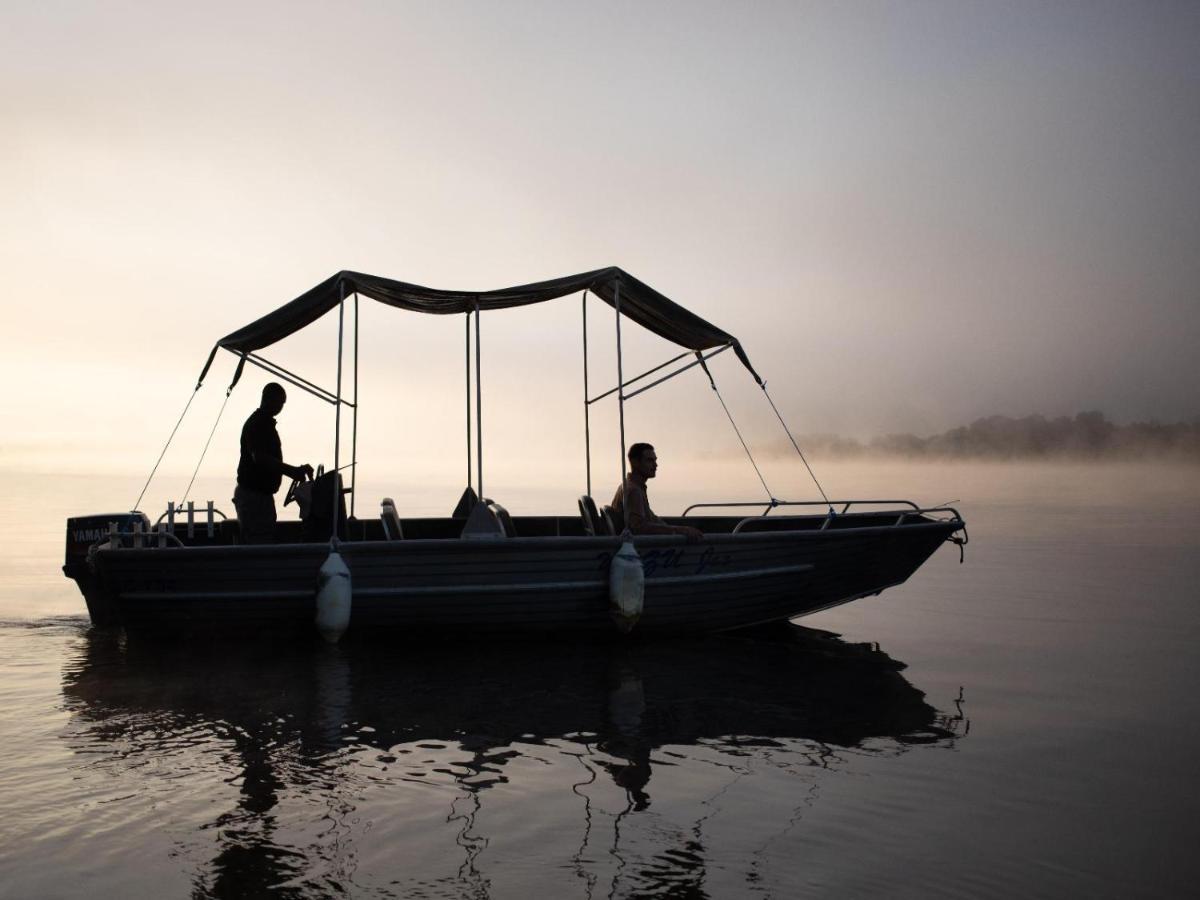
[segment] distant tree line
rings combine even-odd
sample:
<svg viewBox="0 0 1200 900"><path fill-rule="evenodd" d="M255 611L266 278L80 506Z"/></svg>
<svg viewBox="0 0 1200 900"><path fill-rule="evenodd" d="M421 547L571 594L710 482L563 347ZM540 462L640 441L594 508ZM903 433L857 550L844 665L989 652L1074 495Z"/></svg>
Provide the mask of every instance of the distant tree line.
<svg viewBox="0 0 1200 900"><path fill-rule="evenodd" d="M808 435L800 446L817 455L850 457L883 455L924 458L970 458L974 459L1047 458L1118 459L1167 458L1200 461L1200 417L1191 421L1166 424L1155 421L1118 425L1108 420L1101 411L1086 411L1071 417L1047 418L1039 414L1016 418L996 415L978 419L970 424L927 437L910 434L887 434L866 442L830 435Z"/></svg>

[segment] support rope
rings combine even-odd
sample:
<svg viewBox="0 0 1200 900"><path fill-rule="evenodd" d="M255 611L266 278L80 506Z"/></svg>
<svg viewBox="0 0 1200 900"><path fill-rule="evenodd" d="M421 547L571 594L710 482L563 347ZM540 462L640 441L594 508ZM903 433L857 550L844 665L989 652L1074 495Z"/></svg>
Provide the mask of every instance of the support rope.
<svg viewBox="0 0 1200 900"><path fill-rule="evenodd" d="M224 400L204 446L190 480L185 491L182 499L178 505L181 507L185 505L190 492L219 423L222 417L229 399L232 389L231 387L226 393Z"/></svg>
<svg viewBox="0 0 1200 900"><path fill-rule="evenodd" d="M793 446L796 450L818 489L824 501L833 514L833 509L827 496L801 449L789 429L767 391L766 382L762 382L760 386L772 409L783 427Z"/></svg>
<svg viewBox="0 0 1200 900"><path fill-rule="evenodd" d="M777 502L766 482L753 456L716 385L713 377L705 362L702 354L697 352L697 357L703 370L709 381L712 388L718 399L759 479L763 486L768 498L773 507Z"/></svg>
<svg viewBox="0 0 1200 900"><path fill-rule="evenodd" d="M131 509L136 511L140 505L143 498L167 450L186 414L196 394L203 383L198 383L190 396L180 416L170 434L163 449L139 495L136 502Z"/></svg>

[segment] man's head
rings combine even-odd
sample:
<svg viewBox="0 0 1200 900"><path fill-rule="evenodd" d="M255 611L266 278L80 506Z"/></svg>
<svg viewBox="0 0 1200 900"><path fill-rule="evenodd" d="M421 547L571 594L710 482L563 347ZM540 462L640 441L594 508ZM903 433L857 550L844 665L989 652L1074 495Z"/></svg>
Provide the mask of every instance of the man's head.
<svg viewBox="0 0 1200 900"><path fill-rule="evenodd" d="M628 448L628 457L632 474L643 479L649 479L655 477L657 468L657 457L653 446L647 443L638 442Z"/></svg>
<svg viewBox="0 0 1200 900"><path fill-rule="evenodd" d="M285 389L278 383L272 382L265 385L262 392L260 407L270 415L275 416L283 409L287 399Z"/></svg>

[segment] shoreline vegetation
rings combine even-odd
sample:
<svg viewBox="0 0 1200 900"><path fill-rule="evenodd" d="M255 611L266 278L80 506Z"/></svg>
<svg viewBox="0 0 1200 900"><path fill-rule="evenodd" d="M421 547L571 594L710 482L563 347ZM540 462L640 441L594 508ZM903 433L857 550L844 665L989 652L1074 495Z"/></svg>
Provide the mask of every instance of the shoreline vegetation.
<svg viewBox="0 0 1200 900"><path fill-rule="evenodd" d="M1036 414L1018 418L996 415L978 419L969 424L927 437L906 433L881 435L865 442L832 434L810 434L797 438L802 450L815 457L842 459L888 457L922 460L1088 460L1101 461L1158 460L1200 463L1200 416L1191 421L1166 424L1154 421L1115 425L1100 411L1086 411L1070 417L1049 418ZM795 453L789 442L772 442L772 453Z"/></svg>

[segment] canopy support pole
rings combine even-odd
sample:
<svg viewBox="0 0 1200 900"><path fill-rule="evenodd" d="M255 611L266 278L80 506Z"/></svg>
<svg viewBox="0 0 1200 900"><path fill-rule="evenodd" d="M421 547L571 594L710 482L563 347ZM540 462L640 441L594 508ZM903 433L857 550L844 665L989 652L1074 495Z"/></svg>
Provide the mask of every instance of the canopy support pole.
<svg viewBox="0 0 1200 900"><path fill-rule="evenodd" d="M465 387L466 411L466 441L467 487L472 489L473 481L472 434L471 413L471 313L469 310L465 317Z"/></svg>
<svg viewBox="0 0 1200 900"><path fill-rule="evenodd" d="M351 495L350 517L354 517L355 510L357 461L357 428L358 406L359 399L358 390L359 356L359 296L356 290L353 295L354 305L354 368L353 375L354 403L353 407L351 481Z"/></svg>
<svg viewBox="0 0 1200 900"><path fill-rule="evenodd" d="M630 399L676 376L701 363L698 359L624 396L626 400ZM688 351L656 367L630 379L622 387L627 387L655 372L689 355L700 357L702 351ZM729 349L732 345L726 344L702 356L702 359L707 360ZM614 388L592 399L588 403L595 403L620 389Z"/></svg>
<svg viewBox="0 0 1200 900"><path fill-rule="evenodd" d="M338 353L336 386L335 447L334 471L335 475L340 469L340 432L343 361L344 333L344 310L345 290L344 282L340 287L338 330ZM332 528L333 542L337 541L339 502L340 498L339 485L339 479L335 477L331 479L333 492L332 515L333 519Z"/></svg>
<svg viewBox="0 0 1200 900"><path fill-rule="evenodd" d="M621 464L621 488L622 492L623 530L628 530L629 524L629 504L624 501L627 472L626 467L626 446L624 408L624 391L619 389L618 394ZM614 283L614 307L616 318L616 340L618 385L623 385L623 361L621 332L620 281Z"/></svg>
<svg viewBox="0 0 1200 900"><path fill-rule="evenodd" d="M623 387L627 387L648 376L682 359L687 356L692 355L694 351L687 350L664 362L638 375L633 377L623 384L615 387L601 394L586 400L590 404L595 403L618 391Z"/></svg>
<svg viewBox="0 0 1200 900"><path fill-rule="evenodd" d="M590 402L588 398L589 389L588 370L588 342L587 319L587 289L582 294L582 326L583 348L583 381L585 432L586 486L589 498L592 493L591 460L590 447Z"/></svg>
<svg viewBox="0 0 1200 900"><path fill-rule="evenodd" d="M478 481L478 487L480 502L484 500L483 471L482 428L481 370L481 339L480 306L477 298L475 304L475 358L476 412L476 426Z"/></svg>
<svg viewBox="0 0 1200 900"><path fill-rule="evenodd" d="M347 401L339 399L335 394L308 381L277 364L251 353L239 354L241 360L238 373L230 387L234 386L240 378L240 371L245 362L249 362L269 373L330 404L342 403L348 405L354 405Z"/></svg>
<svg viewBox="0 0 1200 900"><path fill-rule="evenodd" d="M682 367L627 395L626 400L634 397L673 378L696 365L702 366L708 372L704 362L729 349L733 345L727 344L706 354L696 350L696 361Z"/></svg>

